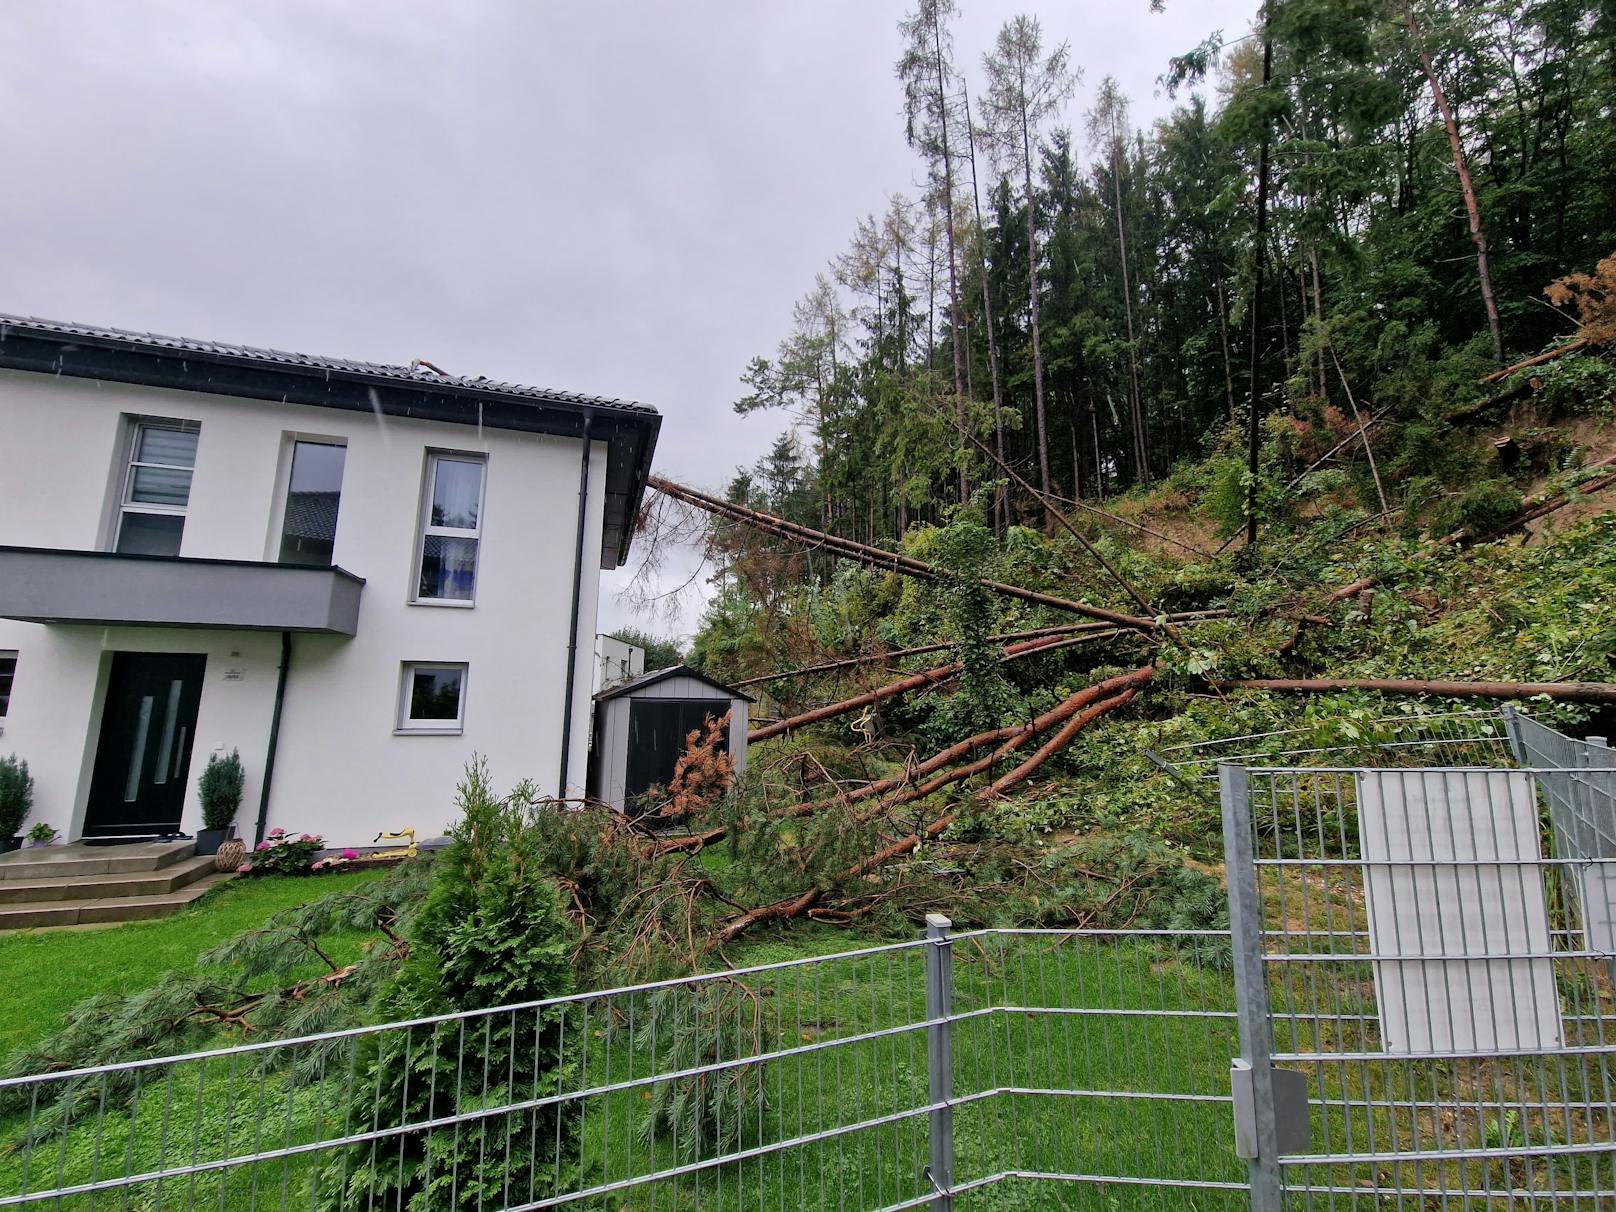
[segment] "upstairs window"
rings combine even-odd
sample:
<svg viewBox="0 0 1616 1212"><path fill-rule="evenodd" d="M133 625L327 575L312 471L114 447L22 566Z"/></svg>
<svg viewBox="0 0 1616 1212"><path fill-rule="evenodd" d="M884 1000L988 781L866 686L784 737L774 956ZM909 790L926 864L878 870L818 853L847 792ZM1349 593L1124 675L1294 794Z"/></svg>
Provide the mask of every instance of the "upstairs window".
<svg viewBox="0 0 1616 1212"><path fill-rule="evenodd" d="M180 550L198 439L196 423L172 421L139 421L133 427L129 463L124 484L115 548L118 553L175 556Z"/></svg>
<svg viewBox="0 0 1616 1212"><path fill-rule="evenodd" d="M17 651L0 651L0 719L6 718L8 711L17 661Z"/></svg>
<svg viewBox="0 0 1616 1212"><path fill-rule="evenodd" d="M479 455L433 452L428 455L423 490L414 602L470 605L474 600L482 518L485 460Z"/></svg>
<svg viewBox="0 0 1616 1212"><path fill-rule="evenodd" d="M345 460L345 447L339 444L297 439L293 444L279 555L280 563L331 566Z"/></svg>

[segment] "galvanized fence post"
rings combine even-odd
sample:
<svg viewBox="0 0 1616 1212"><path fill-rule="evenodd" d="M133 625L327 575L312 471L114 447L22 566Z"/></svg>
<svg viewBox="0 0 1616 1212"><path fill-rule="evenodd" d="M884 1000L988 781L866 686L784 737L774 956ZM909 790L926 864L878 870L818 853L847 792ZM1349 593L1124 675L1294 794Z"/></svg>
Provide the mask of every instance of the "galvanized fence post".
<svg viewBox="0 0 1616 1212"><path fill-rule="evenodd" d="M1520 732L1519 717L1513 705L1505 704L1500 711L1504 724L1508 743L1513 759L1519 767L1528 764Z"/></svg>
<svg viewBox="0 0 1616 1212"><path fill-rule="evenodd" d="M933 1107L929 1114L930 1157L927 1173L934 1191L930 1206L932 1212L952 1212L954 1207L953 1184L953 1112L951 1104L953 1093L951 998L952 966L951 920L942 914L927 914L926 919L926 967L925 984L928 1025L927 1062L929 1085L929 1100Z"/></svg>
<svg viewBox="0 0 1616 1212"><path fill-rule="evenodd" d="M1247 1158L1252 1212L1281 1212L1282 1202L1277 1119L1272 1062L1272 1036L1269 999L1263 964L1261 907L1258 896L1247 768L1231 763L1219 763L1219 770L1237 1009L1241 1055L1230 1072L1235 1097L1237 1154Z"/></svg>

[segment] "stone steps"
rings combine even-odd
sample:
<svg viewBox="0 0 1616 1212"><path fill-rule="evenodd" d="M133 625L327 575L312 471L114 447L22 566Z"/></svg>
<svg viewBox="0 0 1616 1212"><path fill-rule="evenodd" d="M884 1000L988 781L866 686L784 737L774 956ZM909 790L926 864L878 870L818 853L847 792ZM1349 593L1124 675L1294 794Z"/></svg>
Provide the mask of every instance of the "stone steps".
<svg viewBox="0 0 1616 1212"><path fill-rule="evenodd" d="M92 848L81 844L21 850L0 857L0 930L102 924L165 917L196 901L211 888L235 875L216 872L212 856L196 856L193 842L175 842Z"/></svg>
<svg viewBox="0 0 1616 1212"><path fill-rule="evenodd" d="M212 856L192 856L151 871L62 875L52 878L0 879L0 908L19 903L137 897L170 893L201 879L216 869Z"/></svg>

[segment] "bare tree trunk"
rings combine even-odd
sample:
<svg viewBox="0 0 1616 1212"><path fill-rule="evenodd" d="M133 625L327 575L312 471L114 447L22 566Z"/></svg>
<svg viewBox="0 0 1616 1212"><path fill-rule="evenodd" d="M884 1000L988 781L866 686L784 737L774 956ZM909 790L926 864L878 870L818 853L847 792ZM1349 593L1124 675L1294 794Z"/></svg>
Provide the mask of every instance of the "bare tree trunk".
<svg viewBox="0 0 1616 1212"><path fill-rule="evenodd" d="M1267 207L1269 171L1270 127L1265 120L1259 153L1257 211L1254 245L1254 290L1251 311L1252 334L1249 385L1247 514L1246 539L1248 548L1254 548L1257 540L1257 498L1261 440L1260 406L1261 388L1261 326L1266 249ZM1272 49L1269 6L1265 3L1263 11L1263 63L1262 86L1266 93L1271 81Z"/></svg>
<svg viewBox="0 0 1616 1212"><path fill-rule="evenodd" d="M954 392L956 417L963 429L966 416L966 395L961 328L960 298L958 289L953 174L947 108L945 65L940 39L941 19L932 21L939 122L945 193L943 204L947 248ZM967 504L969 500L969 479L963 457L958 476L960 504Z"/></svg>
<svg viewBox="0 0 1616 1212"><path fill-rule="evenodd" d="M1148 443L1139 383L1131 289L1121 187L1121 146L1117 132L1113 131L1113 179L1122 288L1124 297L1130 381L1130 396L1135 460L1140 481L1146 485L1152 483L1148 455Z"/></svg>
<svg viewBox="0 0 1616 1212"><path fill-rule="evenodd" d="M1410 0L1402 0L1401 5L1407 29L1445 126L1466 209L1471 239L1475 246L1480 290L1486 311L1495 361L1502 364L1504 359L1500 322L1491 284L1488 256L1488 244L1457 120L1435 71L1432 57L1423 45Z"/></svg>
<svg viewBox="0 0 1616 1212"><path fill-rule="evenodd" d="M1051 494L1051 482L1043 364L1041 342L1035 216L1036 206L1031 173L1031 142L1027 111L1024 102L1021 117L1028 259L1030 323L1034 370L1035 411L1041 487L1046 496ZM1054 518L1046 509L1046 530L1053 531Z"/></svg>
<svg viewBox="0 0 1616 1212"><path fill-rule="evenodd" d="M1312 295L1314 314L1319 330L1319 343L1316 353L1316 366L1320 398L1327 400L1328 394L1323 342L1324 334L1324 321L1322 309L1322 294L1318 255L1316 247L1310 247L1309 255Z"/></svg>
<svg viewBox="0 0 1616 1212"><path fill-rule="evenodd" d="M1089 401L1088 408L1095 463L1095 481L1098 498L1103 502L1105 498L1105 475L1097 425L1097 416L1092 395Z"/></svg>
<svg viewBox="0 0 1616 1212"><path fill-rule="evenodd" d="M1228 411L1231 422L1236 419L1235 393L1228 327L1227 304L1224 282L1220 271L1215 278L1217 310Z"/></svg>
<svg viewBox="0 0 1616 1212"><path fill-rule="evenodd" d="M964 103L972 184L979 269L983 300L983 320L988 354L995 427L995 448L1000 459L1004 459L1003 389L990 287L989 270L981 210L975 152L975 129L971 122L968 92L964 92ZM996 532L1002 537L1010 524L1007 489L1001 482L995 494L994 513Z"/></svg>

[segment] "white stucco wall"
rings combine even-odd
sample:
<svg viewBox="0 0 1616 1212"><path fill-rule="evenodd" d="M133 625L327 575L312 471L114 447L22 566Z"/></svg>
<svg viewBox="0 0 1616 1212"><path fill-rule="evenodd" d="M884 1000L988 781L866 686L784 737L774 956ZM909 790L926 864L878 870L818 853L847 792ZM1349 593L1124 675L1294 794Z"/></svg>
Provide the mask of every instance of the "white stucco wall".
<svg viewBox="0 0 1616 1212"><path fill-rule="evenodd" d="M499 787L530 776L546 791L555 791L559 767L581 445L577 440L16 372L0 372L0 443L7 469L0 481L0 545L95 549L104 545L109 506L121 486L123 417L139 415L198 421L200 435L181 552L182 556L259 560L272 557L279 537L283 464L291 435L344 439L348 443L333 562L367 580L355 638L295 635L269 812L269 826L322 832L335 844L369 842L379 830L414 826L424 837L441 832L451 818L454 783L472 753L486 756ZM17 675L0 749L27 758L36 780L36 815L75 836L81 827L110 652L118 650L203 652L209 655L182 828L198 824L194 784L211 750L239 748L249 778L237 829L250 835L257 810L279 655L276 633L40 625L0 620L0 648L19 651ZM472 608L409 604L422 476L428 448L484 453L488 460L476 603ZM593 446L574 695L569 794L581 794L586 770L606 447ZM402 664L406 660L468 663L463 735L394 735Z"/></svg>

